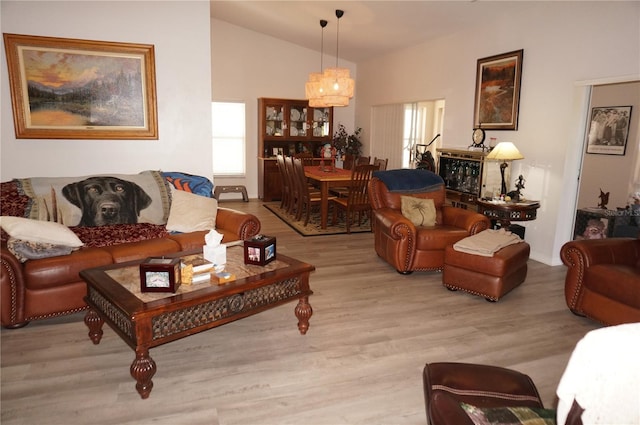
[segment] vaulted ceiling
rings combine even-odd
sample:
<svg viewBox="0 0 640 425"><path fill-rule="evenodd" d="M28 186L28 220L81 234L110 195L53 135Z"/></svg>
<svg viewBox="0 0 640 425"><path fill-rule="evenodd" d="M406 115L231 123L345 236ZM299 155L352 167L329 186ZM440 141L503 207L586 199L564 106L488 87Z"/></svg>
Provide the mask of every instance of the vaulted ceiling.
<svg viewBox="0 0 640 425"><path fill-rule="evenodd" d="M449 35L471 26L481 27L496 18L516 15L533 2L511 1L469 1L465 0L435 1L241 1L211 0L211 17L311 49L320 50L322 31L319 21L323 19L330 21L324 31L324 53L335 56L336 46L337 20L335 10L340 9L345 12L339 23L339 57L356 63L401 48L421 43L432 39Z"/></svg>

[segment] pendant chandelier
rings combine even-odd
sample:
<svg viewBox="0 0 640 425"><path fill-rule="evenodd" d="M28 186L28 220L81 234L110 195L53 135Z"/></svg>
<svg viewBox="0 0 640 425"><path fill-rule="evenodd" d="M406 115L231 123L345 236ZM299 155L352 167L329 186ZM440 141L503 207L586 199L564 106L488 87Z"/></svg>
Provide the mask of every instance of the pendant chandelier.
<svg viewBox="0 0 640 425"><path fill-rule="evenodd" d="M324 103L323 96L323 87L322 83L323 73L323 51L324 29L328 22L325 20L320 20L320 25L322 29L321 44L321 50L320 73L310 73L308 82L305 85L305 89L306 97L309 101L309 106L314 107L324 107L329 106Z"/></svg>
<svg viewBox="0 0 640 425"><path fill-rule="evenodd" d="M335 68L327 68L323 73L321 81L322 99L323 103L327 106L348 106L349 99L353 97L355 81L349 77L350 69L338 67L339 51L339 24L340 18L344 15L344 11L336 9L335 13L338 21L337 26L336 51L336 64Z"/></svg>

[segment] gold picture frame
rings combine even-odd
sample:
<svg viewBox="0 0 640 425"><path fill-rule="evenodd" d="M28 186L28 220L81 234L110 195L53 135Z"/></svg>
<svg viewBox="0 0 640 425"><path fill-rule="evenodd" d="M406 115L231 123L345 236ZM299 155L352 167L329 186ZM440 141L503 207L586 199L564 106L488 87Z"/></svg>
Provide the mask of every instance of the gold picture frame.
<svg viewBox="0 0 640 425"><path fill-rule="evenodd" d="M158 139L154 45L10 34L4 33L4 39L13 111L15 133L17 139Z"/></svg>
<svg viewBox="0 0 640 425"><path fill-rule="evenodd" d="M481 128L485 130L517 130L522 69L523 49L480 59L477 62L474 113L474 128Z"/></svg>

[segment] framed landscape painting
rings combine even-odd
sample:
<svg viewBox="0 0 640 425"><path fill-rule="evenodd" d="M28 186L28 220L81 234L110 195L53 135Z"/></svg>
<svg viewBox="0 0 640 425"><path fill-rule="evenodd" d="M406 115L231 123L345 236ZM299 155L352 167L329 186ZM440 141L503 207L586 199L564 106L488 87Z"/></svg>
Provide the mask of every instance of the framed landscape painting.
<svg viewBox="0 0 640 425"><path fill-rule="evenodd" d="M590 154L621 155L625 155L628 137L632 106L619 106L615 107L592 107L589 129L587 136L587 147L586 152Z"/></svg>
<svg viewBox="0 0 640 425"><path fill-rule="evenodd" d="M16 137L20 139L158 139L154 45L84 40L9 34L4 35Z"/></svg>
<svg viewBox="0 0 640 425"><path fill-rule="evenodd" d="M477 60L477 66L474 111L474 128L481 128L487 130L517 130L523 54L523 49Z"/></svg>

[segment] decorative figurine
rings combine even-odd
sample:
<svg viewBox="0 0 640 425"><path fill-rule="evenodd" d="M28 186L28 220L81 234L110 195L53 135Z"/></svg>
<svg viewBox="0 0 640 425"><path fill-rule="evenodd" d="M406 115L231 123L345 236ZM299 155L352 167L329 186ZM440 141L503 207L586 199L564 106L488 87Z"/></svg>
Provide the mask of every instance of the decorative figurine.
<svg viewBox="0 0 640 425"><path fill-rule="evenodd" d="M511 200L515 202L520 202L518 201L522 200L521 194L521 190L525 188L524 184L525 180L523 177L523 175L519 175L518 179L515 184L516 190L512 191L507 194L511 199Z"/></svg>
<svg viewBox="0 0 640 425"><path fill-rule="evenodd" d="M599 196L600 202L597 206L603 209L607 209L607 205L609 201L609 192L604 193L602 190L601 188L600 190L600 194Z"/></svg>

